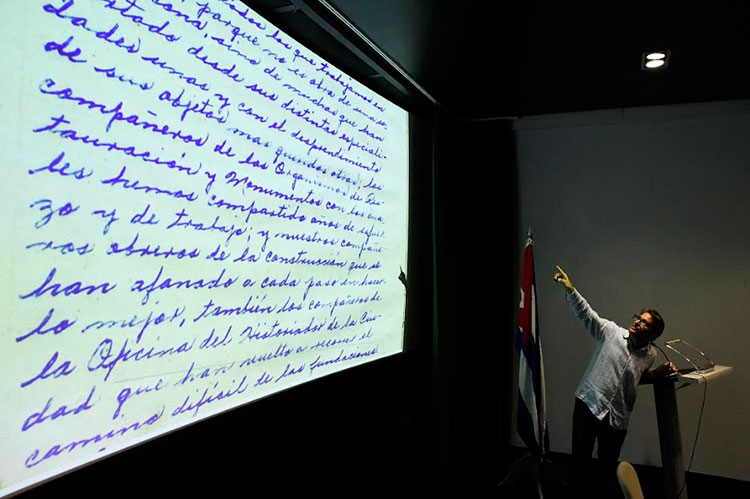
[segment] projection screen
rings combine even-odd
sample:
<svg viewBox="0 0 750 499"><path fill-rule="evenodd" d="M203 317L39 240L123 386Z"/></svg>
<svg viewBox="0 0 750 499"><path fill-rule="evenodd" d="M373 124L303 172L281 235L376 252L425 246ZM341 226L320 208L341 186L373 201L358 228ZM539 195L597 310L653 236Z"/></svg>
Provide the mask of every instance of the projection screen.
<svg viewBox="0 0 750 499"><path fill-rule="evenodd" d="M402 350L406 290L398 275L407 271L408 113L371 91L286 35L238 0L42 0L4 0L0 6L5 25L0 35L5 53L2 63L3 254L0 440L2 444L0 495L7 495L107 455L280 390Z"/></svg>

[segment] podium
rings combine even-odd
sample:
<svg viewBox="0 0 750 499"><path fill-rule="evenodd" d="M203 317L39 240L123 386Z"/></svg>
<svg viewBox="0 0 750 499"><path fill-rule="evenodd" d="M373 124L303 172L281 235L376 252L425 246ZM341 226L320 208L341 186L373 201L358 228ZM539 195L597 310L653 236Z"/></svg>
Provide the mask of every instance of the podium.
<svg viewBox="0 0 750 499"><path fill-rule="evenodd" d="M709 370L697 371L685 374L673 375L661 380L657 380L653 383L660 447L665 485L665 497L679 499L687 499L687 489L685 479L685 471L676 398L676 390L688 386L711 382L729 373L733 368L726 366L717 365Z"/></svg>

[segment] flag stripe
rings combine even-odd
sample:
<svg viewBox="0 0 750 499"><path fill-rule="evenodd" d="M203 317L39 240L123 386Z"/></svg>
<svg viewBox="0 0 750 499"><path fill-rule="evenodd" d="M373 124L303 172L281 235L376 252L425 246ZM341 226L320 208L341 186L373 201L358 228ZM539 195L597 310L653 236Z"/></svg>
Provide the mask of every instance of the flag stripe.
<svg viewBox="0 0 750 499"><path fill-rule="evenodd" d="M528 379L531 374L531 372L526 362L524 354L519 357L519 394L522 401L530 414L538 414L538 409L536 403L536 396L532 388L533 384L532 380ZM539 427L536 425L533 426L534 435L534 439L537 443L539 440Z"/></svg>

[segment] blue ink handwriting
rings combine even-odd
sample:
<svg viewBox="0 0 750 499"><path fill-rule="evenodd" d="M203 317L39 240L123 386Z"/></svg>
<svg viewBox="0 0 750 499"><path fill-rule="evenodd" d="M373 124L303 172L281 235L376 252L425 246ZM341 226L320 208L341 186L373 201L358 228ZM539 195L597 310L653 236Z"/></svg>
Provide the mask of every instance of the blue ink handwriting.
<svg viewBox="0 0 750 499"><path fill-rule="evenodd" d="M159 225L159 220L155 213L150 212L151 206L150 204L147 204L143 211L137 213L131 217L130 222L131 224L150 225ZM146 218L148 214L149 218Z"/></svg>
<svg viewBox="0 0 750 499"><path fill-rule="evenodd" d="M54 444L40 457L41 453L39 449L35 449L25 460L25 467L31 468L45 461L56 457L63 453L70 453L77 449L83 448L92 443L96 444L124 435L129 432L133 432L138 430L144 426L150 426L157 422L163 415L164 409L159 412L155 413L143 421L129 423L117 429L112 429L105 433L98 433L90 437L75 440L65 444Z"/></svg>
<svg viewBox="0 0 750 499"><path fill-rule="evenodd" d="M61 164L66 152L62 152L56 156L48 165L29 170L29 175L33 175L37 173L45 171L51 173L56 173L64 177L71 176L77 180L81 180L90 176L93 174L93 170L87 169L85 167L81 167L69 172L68 169L72 166L67 161L61 165Z"/></svg>
<svg viewBox="0 0 750 499"><path fill-rule="evenodd" d="M148 315L141 319L137 314L133 314L132 318L128 319L106 320L97 320L90 323L81 329L80 333L85 333L91 330L112 329L114 328L129 329L141 326L136 337L136 343L139 343L147 329L151 326L157 326L163 323L171 323L180 320L179 327L182 327L185 321L183 317L186 307L174 308L174 312L168 314L164 312L158 313L154 310L149 311Z"/></svg>
<svg viewBox="0 0 750 499"><path fill-rule="evenodd" d="M265 259L266 263L278 263L292 265L302 265L323 266L345 268L347 262L338 260L334 258L324 258L310 259L305 257L308 251L302 250L298 251L294 256L284 256L269 250L266 254Z"/></svg>
<svg viewBox="0 0 750 499"><path fill-rule="evenodd" d="M88 61L86 59L76 58L82 54L81 48L77 48L65 51L73 40L74 36L69 36L64 42L60 43L52 41L47 42L44 47L45 51L48 52L56 51L60 55L66 58L71 62L76 63L84 63Z"/></svg>
<svg viewBox="0 0 750 499"><path fill-rule="evenodd" d="M296 205L293 212L288 212L288 206L283 204L279 205L278 209L270 209L264 206L260 207L255 206L257 201L253 200L250 205L229 202L212 194L210 200L206 203L211 207L222 208L233 212L238 211L247 214L245 218L245 223L249 222L251 216L256 214L265 216L293 221L303 222L308 219L305 215L299 214L299 206Z"/></svg>
<svg viewBox="0 0 750 499"><path fill-rule="evenodd" d="M180 212L175 213L176 219L167 226L167 230L177 227L182 227L192 229L198 231L217 231L223 234L228 234L224 244L228 244L232 237L242 235L247 231L247 227L236 227L234 223L228 225L220 223L220 217L216 216L213 221L209 224L200 221L196 221L192 218L187 216L188 214L183 207Z"/></svg>
<svg viewBox="0 0 750 499"><path fill-rule="evenodd" d="M337 136L338 134L337 128L334 128L328 118L324 118L320 121L318 121L312 117L315 113L306 108L300 110L295 107L294 99L291 99L280 106L282 110L288 111L291 114L300 118L309 124L323 131L332 136Z"/></svg>
<svg viewBox="0 0 750 499"><path fill-rule="evenodd" d="M234 366L236 362L231 362L217 366L207 367L195 367L195 361L193 361L180 381L175 382L173 386L183 385L194 382L197 379L203 380L214 376L223 375L230 371Z"/></svg>
<svg viewBox="0 0 750 499"><path fill-rule="evenodd" d="M62 217L67 216L77 211L80 207L80 204L74 207L69 201L57 208L52 208L52 201L49 199L40 199L32 203L28 208L35 208L42 212L43 214L41 218L35 222L34 226L38 229L48 224L53 216L57 215Z"/></svg>
<svg viewBox="0 0 750 499"><path fill-rule="evenodd" d="M230 20L224 19L222 15L217 11L212 11L208 5L208 2L203 3L195 2L200 8L195 16L200 19L205 14L211 14L211 19L227 27L232 27L233 39L234 42L234 37L240 37L250 42L255 46L259 45L257 37L241 31L239 26L233 24ZM265 30L265 24L248 16L249 8L246 7L243 13L231 2L224 0L220 0L224 3L233 11L253 26L253 29Z"/></svg>
<svg viewBox="0 0 750 499"><path fill-rule="evenodd" d="M319 355L317 358L310 363L310 375L312 375L315 369L328 365L329 365L356 359L369 357L377 354L378 350L377 346L367 351L358 351L346 353L345 349L341 349L338 355L332 358L324 359Z"/></svg>
<svg viewBox="0 0 750 499"><path fill-rule="evenodd" d="M147 22L142 15L135 15L129 13L132 8L143 13L144 9L137 5L137 0L124 0L126 6L120 6L116 5L119 0L103 0L106 8L117 11L123 17L130 20L134 23L139 26L145 27L149 32L154 33L162 37L169 42L175 42L182 37L165 32L165 30L170 23L166 21L160 26Z"/></svg>
<svg viewBox="0 0 750 499"><path fill-rule="evenodd" d="M163 165L170 169L175 169L180 172L190 175L197 175L202 167L195 168L180 164L173 160L163 160L159 157L153 157L153 152L146 150L140 152L133 146L123 146L115 142L105 142L98 138L87 135L79 135L78 131L74 129L64 129L59 125L68 125L72 122L66 119L64 115L54 117L50 117L51 122L47 125L31 130L35 133L49 132L57 135L64 139L82 143L97 148L104 148L110 151L114 150L119 151L128 156L138 158L145 162L159 165Z"/></svg>
<svg viewBox="0 0 750 499"><path fill-rule="evenodd" d="M107 211L104 209L99 209L92 212L92 215L99 215L104 219L108 219L108 221L105 225L103 229L103 234L107 234L109 231L111 225L120 219L116 217L116 209L114 209Z"/></svg>
<svg viewBox="0 0 750 499"><path fill-rule="evenodd" d="M164 388L165 386L161 377L153 384L149 384L135 387L135 388L128 387L121 389L116 398L118 403L118 405L112 416L113 421L114 420L125 415L122 412L123 406L127 401L133 397L158 391Z"/></svg>
<svg viewBox="0 0 750 499"><path fill-rule="evenodd" d="M203 310L199 315L192 319L194 323L205 318L227 316L239 316L247 314L267 314L271 313L276 309L276 305L261 305L266 298L266 294L259 298L253 295L250 295L243 306L239 307L232 307L226 308L217 304L211 299L204 305ZM251 303L255 301L261 303Z"/></svg>
<svg viewBox="0 0 750 499"><path fill-rule="evenodd" d="M48 421L52 421L66 416L77 415L92 408L99 400L92 402L95 391L95 386L93 386L90 391L86 399L81 403L76 406L69 407L64 404L51 412L53 397L50 397L42 410L31 414L24 422L21 428L23 432L27 431L36 425Z"/></svg>
<svg viewBox="0 0 750 499"><path fill-rule="evenodd" d="M171 75L175 75L180 79L191 85L204 91L208 91L211 86L207 83L199 81L196 77L188 75L172 66L169 65L168 61L162 59L158 56L142 56L141 59L147 62L166 71Z"/></svg>
<svg viewBox="0 0 750 499"><path fill-rule="evenodd" d="M62 14L74 4L74 0L69 0L59 7L55 7L49 4L43 5L43 10L48 13L53 14L59 18L64 20L68 20L72 26L81 28L95 35L97 39L113 44L117 47L125 49L129 53L137 53L140 49L141 40L138 37L135 42L128 44L122 36L116 40L112 39L119 28L119 24L115 23L109 30L98 30L88 26L89 20L83 17Z"/></svg>
<svg viewBox="0 0 750 499"><path fill-rule="evenodd" d="M228 345L232 342L231 334L232 330L232 326L230 324L227 328L225 333L223 337L216 333L215 327L213 328L206 338L203 339L199 345L200 349L216 348Z"/></svg>
<svg viewBox="0 0 750 499"><path fill-rule="evenodd" d="M113 66L114 67L108 68L104 68L94 67L95 72L103 74L108 78L115 79L120 82L127 83L131 85L139 88L143 91L149 90L154 87L154 82L137 82L123 74L122 73L118 74L117 72L117 68Z"/></svg>
<svg viewBox="0 0 750 499"><path fill-rule="evenodd" d="M159 100L170 102L171 106L175 108L184 108L179 119L183 122L188 113L195 113L216 121L219 123L225 123L228 118L228 114L221 116L220 112L229 104L225 101L215 114L211 109L215 107L208 98L199 103L193 103L192 100L183 101L182 99L185 93L185 89L181 89L179 93L174 95L168 90L164 90L159 96ZM222 94L213 94L216 96Z"/></svg>
<svg viewBox="0 0 750 499"><path fill-rule="evenodd" d="M285 42L282 38L279 30L278 29L272 34L266 35L266 37L271 38L282 46L288 50L291 50L292 46L288 43Z"/></svg>
<svg viewBox="0 0 750 499"><path fill-rule="evenodd" d="M296 367L292 367L288 362L284 370L274 381L274 383L277 383L284 378L292 376L303 373L306 367L306 363L302 363Z"/></svg>
<svg viewBox="0 0 750 499"><path fill-rule="evenodd" d="M52 307L42 320L40 324L27 333L20 336L16 337L16 342L20 342L34 335L38 335L42 336L51 332L54 335L58 335L69 328L76 323L76 320L71 321L67 319L63 319L56 324L48 327L47 326L51 319L55 309Z"/></svg>
<svg viewBox="0 0 750 499"><path fill-rule="evenodd" d="M209 393L209 388L205 389L197 401L192 401L191 396L187 396L183 402L172 411L172 417L188 412L192 412L195 418L202 407L217 401L237 395L246 391L248 387L246 374L239 382L231 381L237 385L229 389L222 388L217 392ZM215 390L219 387L218 382L213 385L212 389Z"/></svg>
<svg viewBox="0 0 750 499"><path fill-rule="evenodd" d="M230 277L224 278L227 269L222 269L219 275L213 279L205 280L203 278L195 279L173 279L169 277L162 277L164 270L162 265L153 279L148 283L143 279L136 279L130 290L132 292L145 293L140 304L144 305L148 303L151 293L162 290L174 288L183 289L192 289L194 290L206 288L210 289L221 288L230 288L240 277Z"/></svg>
<svg viewBox="0 0 750 499"><path fill-rule="evenodd" d="M262 329L258 327L247 326L240 335L242 341L263 340L270 338L276 338L286 336L297 336L310 334L323 330L327 322L325 318L318 322L316 317L311 317L305 326L297 326L294 320L294 326L286 326L281 324L278 320L274 321L268 329Z"/></svg>
<svg viewBox="0 0 750 499"><path fill-rule="evenodd" d="M280 358L287 357L293 353L293 350L285 343L280 343L273 351L269 350L261 354L255 354L245 359L240 363L239 367L242 368L252 365Z"/></svg>
<svg viewBox="0 0 750 499"><path fill-rule="evenodd" d="M191 47L187 49L187 53L194 56L197 59L217 72L224 75L230 79L238 83L244 81L244 78L237 72L235 72L236 68L236 64L222 68L218 61L210 61L208 58L209 56L205 54L201 55L204 49L203 45L198 47Z"/></svg>
<svg viewBox="0 0 750 499"><path fill-rule="evenodd" d="M309 300L308 310L312 311L321 308L331 308L329 315L333 315L333 314L337 307L354 305L382 301L382 297L381 297L378 289L372 295L354 296L349 295L345 298L334 297L333 301L328 301L322 302L318 300Z"/></svg>
<svg viewBox="0 0 750 499"><path fill-rule="evenodd" d="M83 293L90 295L99 291L103 294L107 294L117 287L116 283L105 282L95 285L85 285L80 281L76 281L68 285L63 287L58 283L51 284L56 274L56 268L53 267L46 278L44 282L35 289L19 297L25 299L32 297L37 298L49 293L53 298L61 294L66 296L77 295Z"/></svg>
<svg viewBox="0 0 750 499"><path fill-rule="evenodd" d="M261 139L259 135L253 135L238 128L230 128L229 130L232 134L237 135L243 138L252 144L256 144L260 146L266 147L271 147L271 143L266 140Z"/></svg>
<svg viewBox="0 0 750 499"><path fill-rule="evenodd" d="M102 184L114 186L120 185L123 189L128 189L138 191L142 191L148 194L161 194L178 199L184 199L191 202L196 200L199 196L194 192L184 192L180 189L174 191L156 186L141 185L139 180L130 180L125 177L126 170L126 166L122 166L118 174L111 178L101 181Z"/></svg>
<svg viewBox="0 0 750 499"><path fill-rule="evenodd" d="M179 10L175 8L172 2L162 2L158 0L151 0L154 4L161 7L166 12L173 14L187 24L198 30L203 31L207 25L207 21L202 22L198 19L191 19L189 15L184 13Z"/></svg>
<svg viewBox="0 0 750 499"><path fill-rule="evenodd" d="M142 347L134 351L128 345L128 339L124 340L117 353L114 351L118 349L115 343L112 339L107 338L101 341L92 354L87 365L88 370L93 373L98 370L102 370L106 372L103 380L107 381L114 370L122 362L138 362L155 358L179 355L192 350L195 339L190 342L186 341L177 346L173 346L157 349L153 346L149 348Z"/></svg>
<svg viewBox="0 0 750 499"><path fill-rule="evenodd" d="M200 255L200 251L196 248L190 249L183 248L177 249L173 246L168 249L162 249L160 243L153 246L149 243L144 246L136 247L140 234L136 234L131 242L125 246L122 246L116 242L111 243L107 253L108 255L124 253L128 256L136 255L142 257L146 256L161 257L166 259L174 257L178 259L189 258L191 259L196 258Z"/></svg>
<svg viewBox="0 0 750 499"><path fill-rule="evenodd" d="M160 125L141 119L138 115L132 114L127 116L122 112L123 106L122 100L112 107L105 104L99 103L84 96L76 96L72 88L68 87L62 89L56 88L56 82L48 77L39 87L40 92L46 95L56 96L60 99L75 102L79 106L84 106L91 110L96 110L103 115L112 115L105 128L108 133L115 122L124 122L143 129L150 132L180 140L185 143L192 143L199 147L203 146L208 140L208 135L202 138L187 134L180 130L170 130L168 124Z"/></svg>
<svg viewBox="0 0 750 499"><path fill-rule="evenodd" d="M315 66L316 64L313 58L311 57L306 56L301 53L299 49L295 49L294 54L292 60L293 64L299 58L306 62L312 66Z"/></svg>
<svg viewBox="0 0 750 499"><path fill-rule="evenodd" d="M215 36L211 36L211 39L221 46L225 48L229 52L234 54L238 56L250 64L254 66L260 64L260 60L252 58L246 54L235 47L231 42L227 42L224 38ZM233 30L232 43L234 40L241 31L238 29Z"/></svg>
<svg viewBox="0 0 750 499"><path fill-rule="evenodd" d="M72 242L61 243L57 244L54 241L50 240L48 241L41 241L26 245L26 249L38 248L42 251L51 250L54 252L58 252L62 255L70 254L74 254L82 256L93 252L95 246L89 242L79 246Z"/></svg>
<svg viewBox="0 0 750 499"><path fill-rule="evenodd" d="M269 119L268 117L260 114L254 111L252 107L248 106L246 102L240 102L237 107L238 111L249 116L253 118L261 123L266 123Z"/></svg>
<svg viewBox="0 0 750 499"><path fill-rule="evenodd" d="M38 380L42 380L50 378L57 378L69 375L75 371L76 365L71 365L71 361L67 360L56 366L59 356L59 352L56 351L38 374L20 384L22 389Z"/></svg>
<svg viewBox="0 0 750 499"><path fill-rule="evenodd" d="M305 282L306 286L305 290L303 294L303 299L307 299L308 294L312 288L319 288L332 287L337 285L337 279L328 279L330 280L316 279L311 276Z"/></svg>
<svg viewBox="0 0 750 499"><path fill-rule="evenodd" d="M277 232L274 234L274 238L280 238L289 241L298 241L317 244L334 246L340 243L338 239L319 236L317 230L312 234L300 232L300 233Z"/></svg>

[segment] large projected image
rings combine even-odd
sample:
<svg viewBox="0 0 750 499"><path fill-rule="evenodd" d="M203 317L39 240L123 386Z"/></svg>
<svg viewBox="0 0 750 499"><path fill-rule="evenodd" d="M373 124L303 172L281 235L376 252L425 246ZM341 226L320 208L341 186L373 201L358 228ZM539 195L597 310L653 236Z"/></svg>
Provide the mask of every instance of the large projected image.
<svg viewBox="0 0 750 499"><path fill-rule="evenodd" d="M2 17L2 162L2 343L0 347L0 495L6 495L145 440L294 385L402 351L405 289L397 276L406 269L408 189L408 115L295 41L237 0L41 0L4 0L0 5Z"/></svg>

